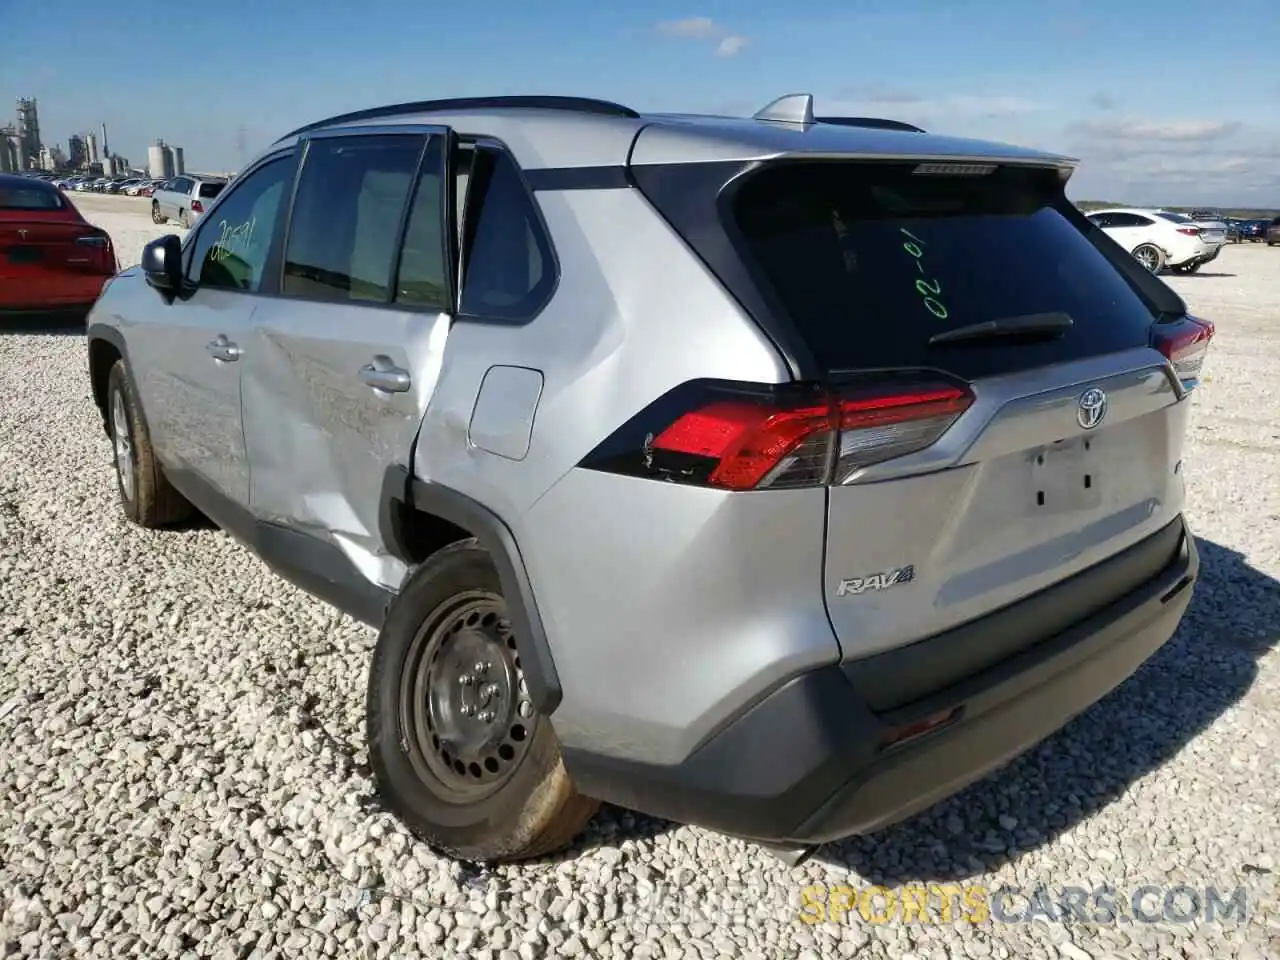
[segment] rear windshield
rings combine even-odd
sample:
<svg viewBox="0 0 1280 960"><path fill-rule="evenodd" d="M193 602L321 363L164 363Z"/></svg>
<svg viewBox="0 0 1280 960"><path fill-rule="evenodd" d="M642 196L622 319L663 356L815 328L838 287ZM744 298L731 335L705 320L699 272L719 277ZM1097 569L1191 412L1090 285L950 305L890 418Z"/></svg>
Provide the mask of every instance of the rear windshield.
<svg viewBox="0 0 1280 960"><path fill-rule="evenodd" d="M45 187L0 185L0 210L28 210L32 211L51 210L60 210L64 208L65 202L57 190Z"/></svg>
<svg viewBox="0 0 1280 960"><path fill-rule="evenodd" d="M914 366L940 367L970 377L1070 360L1145 344L1154 313L1107 259L1064 214L1067 204L1056 171L1003 167L984 175L943 176L915 174L915 163L807 161L767 167L750 177L736 195L732 211L749 259L826 370ZM1033 342L986 341L929 345L932 335L965 326L1027 314L1068 313L1075 325L1057 340Z"/></svg>
<svg viewBox="0 0 1280 960"><path fill-rule="evenodd" d="M1167 212L1159 212L1157 215L1167 220L1178 223L1190 223L1194 222L1191 218L1183 214Z"/></svg>
<svg viewBox="0 0 1280 960"><path fill-rule="evenodd" d="M212 198L217 196L226 185L220 182L202 182L199 186L199 196L202 198Z"/></svg>

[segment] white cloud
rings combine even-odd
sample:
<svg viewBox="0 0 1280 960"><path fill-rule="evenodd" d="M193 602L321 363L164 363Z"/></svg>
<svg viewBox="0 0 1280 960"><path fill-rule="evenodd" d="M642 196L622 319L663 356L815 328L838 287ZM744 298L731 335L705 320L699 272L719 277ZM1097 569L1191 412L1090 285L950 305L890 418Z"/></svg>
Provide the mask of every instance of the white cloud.
<svg viewBox="0 0 1280 960"><path fill-rule="evenodd" d="M1045 105L1027 98L1011 95L955 94L937 97L930 97L903 90L874 88L863 91L847 91L841 102L823 106L823 111L829 113L899 113L906 107L915 115L929 115L950 116L956 115L994 117L1031 113L1044 109Z"/></svg>
<svg viewBox="0 0 1280 960"><path fill-rule="evenodd" d="M706 17L689 17L658 24L658 31L671 36L695 39L713 39L722 36L724 31L711 19Z"/></svg>
<svg viewBox="0 0 1280 960"><path fill-rule="evenodd" d="M1081 199L1102 199L1145 204L1183 204L1272 206L1280 183L1280 143L1275 142L1275 131L1252 129L1233 121L1197 119L1156 119L1133 117L1124 120L1086 121L1067 126L1072 151L1082 162L1073 180L1072 195Z"/></svg>
<svg viewBox="0 0 1280 960"><path fill-rule="evenodd" d="M732 57L739 53L748 45L749 41L747 38L739 35L730 35L721 39L716 48L716 55L722 57Z"/></svg>
<svg viewBox="0 0 1280 960"><path fill-rule="evenodd" d="M1219 140L1231 136L1240 130L1241 125L1235 121L1195 119L1147 120L1136 118L1100 121L1085 121L1076 126L1075 131L1090 137L1126 140L1180 142L1203 142Z"/></svg>
<svg viewBox="0 0 1280 960"><path fill-rule="evenodd" d="M698 16L662 22L657 25L657 31L666 36L683 39L714 42L714 54L719 57L732 57L738 54L749 44L748 37L733 33L711 18Z"/></svg>

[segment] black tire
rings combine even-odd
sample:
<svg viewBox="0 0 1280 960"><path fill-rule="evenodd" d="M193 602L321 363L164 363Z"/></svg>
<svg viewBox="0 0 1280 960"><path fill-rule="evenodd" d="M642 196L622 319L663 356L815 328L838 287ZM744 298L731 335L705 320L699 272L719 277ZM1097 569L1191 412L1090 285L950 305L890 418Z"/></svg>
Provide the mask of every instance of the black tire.
<svg viewBox="0 0 1280 960"><path fill-rule="evenodd" d="M169 482L154 454L148 433L125 361L120 358L112 367L108 379L105 414L113 448L117 490L123 512L130 521L146 528L158 528L185 521L193 515L193 507ZM132 470L132 483L125 479L122 458L128 460ZM125 434L123 448L118 432L122 426ZM117 416L117 401L121 404L122 418Z"/></svg>
<svg viewBox="0 0 1280 960"><path fill-rule="evenodd" d="M546 718L519 713L532 710L520 683L498 699L497 722L489 721L493 736L508 737L504 723L523 729L520 750L503 770L495 753L482 762L493 765L491 774L451 756L447 735L433 726L447 716L437 689L453 689L437 679L448 675L449 643L459 646L464 663L473 643L484 643L508 678L520 663L501 599L501 582L490 557L473 538L444 547L415 570L388 612L374 651L367 692L366 721L370 763L382 802L420 839L456 859L478 862L516 861L548 854L569 844L594 815L600 803L576 792L562 762L558 740ZM463 704L451 721L471 732L478 729ZM471 774L496 778L472 788L463 780ZM481 608L465 604L497 604L488 615L473 621ZM454 707L473 694L458 691ZM496 750L506 751L513 741L504 740ZM488 658L482 664L493 673Z"/></svg>
<svg viewBox="0 0 1280 960"><path fill-rule="evenodd" d="M158 202L153 200L151 207L151 214L153 223L160 224L164 224L169 219L161 214Z"/></svg>
<svg viewBox="0 0 1280 960"><path fill-rule="evenodd" d="M1154 244L1144 243L1133 249L1132 254L1152 275L1158 275L1164 268L1166 260L1164 252Z"/></svg>

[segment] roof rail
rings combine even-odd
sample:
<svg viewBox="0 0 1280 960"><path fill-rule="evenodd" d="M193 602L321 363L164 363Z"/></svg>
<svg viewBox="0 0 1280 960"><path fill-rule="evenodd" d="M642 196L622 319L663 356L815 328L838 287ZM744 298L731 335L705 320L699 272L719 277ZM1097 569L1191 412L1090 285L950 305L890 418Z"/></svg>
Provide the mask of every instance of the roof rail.
<svg viewBox="0 0 1280 960"><path fill-rule="evenodd" d="M922 128L905 122L882 118L862 117L816 117L816 122L826 124L907 131L925 133Z"/></svg>
<svg viewBox="0 0 1280 960"><path fill-rule="evenodd" d="M278 139L276 143L309 131L341 123L375 119L411 113L497 109L557 110L636 119L641 115L632 109L613 102L590 98L543 95L513 95L511 96L473 97L427 100L388 105L341 114L308 124L291 131Z"/></svg>

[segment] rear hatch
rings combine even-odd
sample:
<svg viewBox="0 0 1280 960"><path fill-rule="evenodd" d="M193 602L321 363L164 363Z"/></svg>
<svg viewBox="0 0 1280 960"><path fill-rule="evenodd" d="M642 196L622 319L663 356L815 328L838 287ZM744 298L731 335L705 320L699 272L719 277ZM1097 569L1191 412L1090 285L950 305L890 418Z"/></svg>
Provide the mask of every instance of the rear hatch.
<svg viewBox="0 0 1280 960"><path fill-rule="evenodd" d="M720 211L757 293L793 327L834 390L866 397L868 376L890 384L918 414L866 417L867 401L856 400L839 440L829 491L824 593L846 662L931 637L1047 589L1154 535L1177 517L1182 503L1180 464L1186 392L1153 344L1153 330L1194 328L1173 292L1133 270L1130 258L1077 213L1064 197L1065 175L1054 167L924 164L911 160L792 160L775 161L737 178L720 197ZM721 269L722 277L742 301L745 280ZM1118 598L1092 593L1095 606ZM1135 585L1117 581L1116 594Z"/></svg>
<svg viewBox="0 0 1280 960"><path fill-rule="evenodd" d="M887 461L859 453L861 430L846 434L828 504L825 588L830 616L847 660L928 637L1031 595L1108 558L1164 527L1181 509L1180 453L1185 405L1159 354L1149 348L1156 314L1065 212L1059 171L1020 167L972 168L968 174L919 173L916 162L805 162L763 170L737 192L733 212L748 254L834 383L856 383L868 369L931 371L968 389L973 400L929 448ZM1012 334L980 326L1010 319Z"/></svg>

